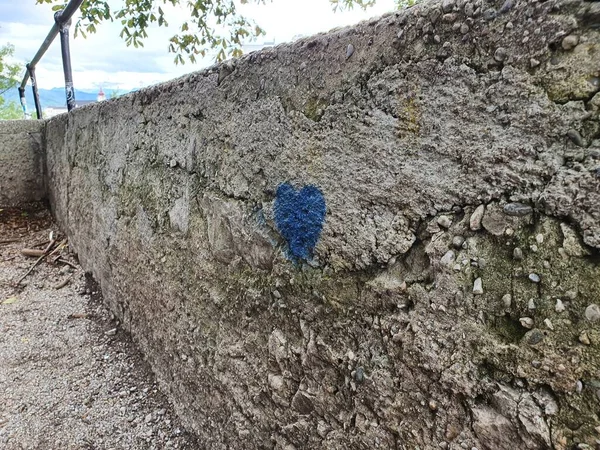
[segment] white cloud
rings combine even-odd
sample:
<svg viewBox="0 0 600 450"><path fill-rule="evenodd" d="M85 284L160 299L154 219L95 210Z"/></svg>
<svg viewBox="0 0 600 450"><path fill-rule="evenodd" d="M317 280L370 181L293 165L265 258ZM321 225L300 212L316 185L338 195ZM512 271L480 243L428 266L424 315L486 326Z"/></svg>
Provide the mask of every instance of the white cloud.
<svg viewBox="0 0 600 450"><path fill-rule="evenodd" d="M121 23L105 23L98 27L98 32L85 39L80 37L70 40L75 88L87 90L102 87L106 89L133 89L171 79L212 64L212 56L194 65L188 63L183 66L174 66L173 55L168 53L168 40L177 30L176 26L190 17L188 11L183 7L166 10L171 16L169 28L152 27L143 48L127 47L119 36ZM289 40L298 35L305 36L358 22L394 9L394 0L378 0L376 6L366 11L356 8L350 11L334 13L328 0L274 0L266 5L249 4L240 6L240 12L254 20L267 32L266 40L278 44ZM53 13L50 5L36 5L34 0L0 0L0 43L11 42L15 47L16 59L24 63L32 58L48 33L53 23ZM58 37L38 66L37 72L40 88L63 87L63 77Z"/></svg>

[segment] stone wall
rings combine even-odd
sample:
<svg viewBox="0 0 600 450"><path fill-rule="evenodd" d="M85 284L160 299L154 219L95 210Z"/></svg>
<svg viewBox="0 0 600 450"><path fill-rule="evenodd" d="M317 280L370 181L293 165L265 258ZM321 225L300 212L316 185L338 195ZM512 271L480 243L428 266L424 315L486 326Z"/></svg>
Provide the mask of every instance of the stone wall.
<svg viewBox="0 0 600 450"><path fill-rule="evenodd" d="M521 1L446 0L431 2L366 23L273 48L114 100L79 109L46 122L49 193L54 212L83 264L99 280L106 300L142 348L181 416L210 449L487 448L571 448L576 444L595 446L600 436L598 409L600 382L600 93L600 3L569 0Z"/></svg>
<svg viewBox="0 0 600 450"><path fill-rule="evenodd" d="M0 121L0 206L11 206L40 200L45 197L45 189L43 179L43 143L44 121Z"/></svg>

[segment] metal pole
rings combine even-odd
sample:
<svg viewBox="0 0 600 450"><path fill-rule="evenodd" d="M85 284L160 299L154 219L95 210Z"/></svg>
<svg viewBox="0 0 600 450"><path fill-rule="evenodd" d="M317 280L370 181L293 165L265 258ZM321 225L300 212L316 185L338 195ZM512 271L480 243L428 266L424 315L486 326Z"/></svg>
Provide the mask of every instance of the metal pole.
<svg viewBox="0 0 600 450"><path fill-rule="evenodd" d="M61 20L62 12L60 11L55 14L55 20L59 28L59 29L64 76L65 80L65 88L67 107L68 111L70 111L76 107L71 64L69 38L69 29L71 22L70 18L65 24Z"/></svg>
<svg viewBox="0 0 600 450"><path fill-rule="evenodd" d="M80 7L84 0L70 0L64 10L60 11L55 14L55 22L40 48L30 63L30 67L34 69L45 53L59 32L61 32L61 45L63 52L63 64L65 72L65 80L67 95L67 106L69 106L69 91L72 98L71 104L75 107L72 82L69 45L68 36L68 29L70 24L70 20L73 15ZM19 88L21 104L26 116L27 116L27 110L25 96L25 88L30 77L29 71L26 71ZM66 26L66 45L63 41L63 30ZM69 74L70 86L66 79L67 69ZM65 60L65 52L69 56ZM68 61L68 67L66 62L64 61Z"/></svg>
<svg viewBox="0 0 600 450"><path fill-rule="evenodd" d="M37 120L42 119L42 111L37 84L37 81L35 73L35 68L28 64L27 63L26 67L30 77L32 86L33 96L36 110Z"/></svg>
<svg viewBox="0 0 600 450"><path fill-rule="evenodd" d="M20 103L23 110L24 116L25 119L29 118L28 117L27 107L25 94L25 90L22 86L18 88L19 93Z"/></svg>

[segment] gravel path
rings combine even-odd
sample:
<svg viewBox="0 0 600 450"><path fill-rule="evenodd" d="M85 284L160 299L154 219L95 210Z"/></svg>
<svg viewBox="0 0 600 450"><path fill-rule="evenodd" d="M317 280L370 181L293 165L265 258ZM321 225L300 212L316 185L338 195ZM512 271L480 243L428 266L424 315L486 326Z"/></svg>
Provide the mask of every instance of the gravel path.
<svg viewBox="0 0 600 450"><path fill-rule="evenodd" d="M77 268L58 262L54 264L44 261L31 272L17 288L14 283L35 263L36 258L21 256L21 248L31 248L48 240L49 230L60 236L47 211L38 205L27 210L0 209L0 448L4 450L21 449L190 449L202 448L182 428L166 398L158 389L147 364L128 336L123 333L102 304L101 296L92 279L86 277L72 256L63 251L64 258L73 263ZM68 279L68 285L59 288Z"/></svg>

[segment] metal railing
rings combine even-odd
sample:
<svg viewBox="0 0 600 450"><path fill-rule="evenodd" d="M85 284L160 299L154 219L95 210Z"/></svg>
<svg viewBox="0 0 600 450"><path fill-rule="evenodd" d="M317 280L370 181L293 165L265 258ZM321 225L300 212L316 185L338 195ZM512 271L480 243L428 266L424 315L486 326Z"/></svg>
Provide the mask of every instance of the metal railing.
<svg viewBox="0 0 600 450"><path fill-rule="evenodd" d="M26 72L18 89L20 100L25 116L27 116L27 107L25 95L25 88L29 79L31 80L33 95L38 120L42 118L42 113L35 73L36 66L50 46L58 34L60 34L61 50L65 83L65 89L67 108L69 112L76 107L73 83L70 53L69 34L69 28L71 24L71 19L73 15L79 8L84 0L71 0L64 9L55 13L54 18L54 24L35 56L26 66Z"/></svg>

